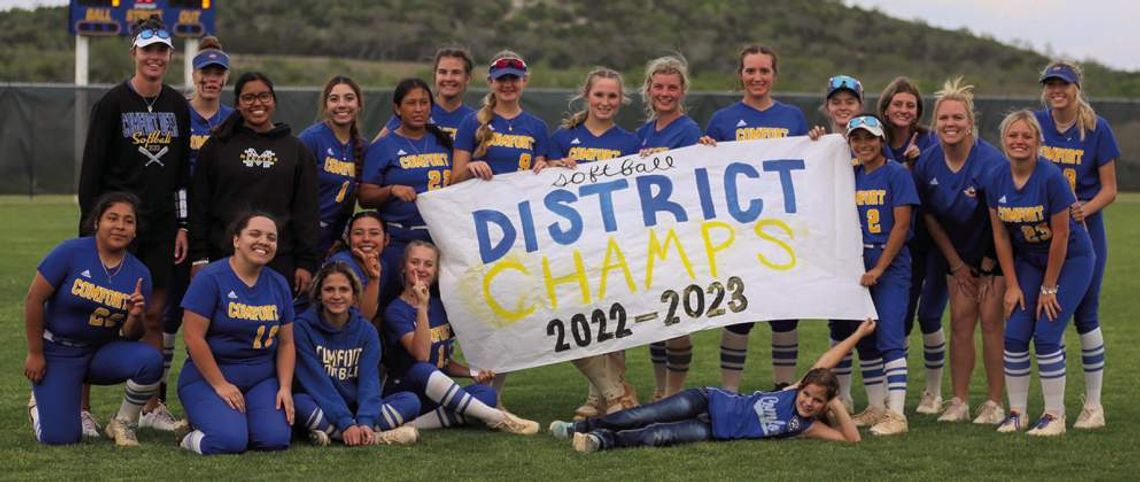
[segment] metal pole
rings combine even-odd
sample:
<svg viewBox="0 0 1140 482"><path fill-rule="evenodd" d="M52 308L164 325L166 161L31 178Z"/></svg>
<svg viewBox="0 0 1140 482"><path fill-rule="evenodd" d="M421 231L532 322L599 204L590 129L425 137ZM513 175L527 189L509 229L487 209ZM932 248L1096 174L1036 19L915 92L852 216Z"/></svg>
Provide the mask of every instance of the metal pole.
<svg viewBox="0 0 1140 482"><path fill-rule="evenodd" d="M74 142L73 155L74 159L73 180L73 189L78 193L78 184L82 167L83 155L88 119L88 95L87 88L89 81L89 38L83 35L77 34L76 39L75 66L74 113ZM76 194L76 202L78 205L78 195Z"/></svg>
<svg viewBox="0 0 1140 482"><path fill-rule="evenodd" d="M184 67L184 88L188 91L192 88L193 84L192 74L193 72L193 59L198 54L199 48L199 38L187 38L185 42Z"/></svg>

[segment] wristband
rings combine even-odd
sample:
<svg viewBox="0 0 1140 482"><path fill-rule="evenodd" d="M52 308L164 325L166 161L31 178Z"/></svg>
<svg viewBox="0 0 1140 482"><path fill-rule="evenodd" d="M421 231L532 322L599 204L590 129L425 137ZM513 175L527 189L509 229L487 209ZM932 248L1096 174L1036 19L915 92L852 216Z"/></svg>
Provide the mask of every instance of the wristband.
<svg viewBox="0 0 1140 482"><path fill-rule="evenodd" d="M207 259L199 259L201 260L196 260L192 262L192 266L197 266L209 264L210 261Z"/></svg>
<svg viewBox="0 0 1140 482"><path fill-rule="evenodd" d="M1054 285L1051 289L1045 286L1043 284L1040 289L1040 293L1042 296L1053 295L1057 295L1059 291L1059 286Z"/></svg>

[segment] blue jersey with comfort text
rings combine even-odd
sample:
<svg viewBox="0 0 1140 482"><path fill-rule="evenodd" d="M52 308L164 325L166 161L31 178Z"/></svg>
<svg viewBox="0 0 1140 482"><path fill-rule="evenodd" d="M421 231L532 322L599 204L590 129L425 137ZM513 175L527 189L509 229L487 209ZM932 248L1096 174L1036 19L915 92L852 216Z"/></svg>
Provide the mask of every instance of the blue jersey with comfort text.
<svg viewBox="0 0 1140 482"><path fill-rule="evenodd" d="M44 305L44 327L56 337L79 343L98 345L108 342L115 338L126 319L130 308L128 301L139 279L143 279L141 290L145 300L151 300L152 287L150 271L133 255L127 252L118 266L106 269L98 255L95 237L82 237L64 241L58 245L42 260L37 269L39 273L55 290Z"/></svg>
<svg viewBox="0 0 1140 482"><path fill-rule="evenodd" d="M583 123L571 128L561 127L552 134L546 156L549 160L572 159L579 163L583 163L623 157L628 155L637 153L639 141L635 135L616 125L607 130L601 136L595 136Z"/></svg>
<svg viewBox="0 0 1140 482"><path fill-rule="evenodd" d="M277 349L277 335L281 326L293 322L294 316L292 297L288 284L284 277L270 268L263 268L254 286L248 286L240 280L230 265L230 257L209 264L193 278L183 299L182 308L204 317L210 321L205 338L217 363L257 364L273 360Z"/></svg>
<svg viewBox="0 0 1140 482"><path fill-rule="evenodd" d="M639 150L650 154L689 146L697 143L701 135L701 130L698 124L688 115L683 115L659 130L656 127L656 119L651 119L639 128L636 133L640 141Z"/></svg>
<svg viewBox="0 0 1140 482"><path fill-rule="evenodd" d="M415 328L417 309L400 297L396 297L387 307L384 314L384 338L387 344L384 361L392 378L401 379L409 368L416 362L400 342L402 336L414 332ZM454 339L446 312L440 298L433 296L429 302L428 313L431 342L430 353L428 363L442 369L452 357Z"/></svg>
<svg viewBox="0 0 1140 482"><path fill-rule="evenodd" d="M795 401L799 390L784 390L773 392L764 392L758 391L748 395L726 392L716 388L708 387L709 405L708 409L714 439L727 440L741 439L782 438L798 435L809 428L814 421L799 415L795 408Z"/></svg>
<svg viewBox="0 0 1140 482"><path fill-rule="evenodd" d="M719 142L726 141L737 141L780 138L807 135L808 128L805 116L799 108L775 100L769 108L761 111L740 101L734 104L716 111L709 121L705 134Z"/></svg>
<svg viewBox="0 0 1140 482"><path fill-rule="evenodd" d="M1112 130L1104 118L1097 116L1096 129L1092 131L1086 131L1084 140L1081 139L1079 126L1074 125L1064 133L1059 133L1049 109L1035 112L1043 131L1044 143L1040 150L1040 155L1061 167L1064 175L1080 200L1085 201L1092 199L1101 189L1099 174L1100 167L1120 157L1120 152Z"/></svg>
<svg viewBox="0 0 1140 482"><path fill-rule="evenodd" d="M986 194L990 208L995 210L1008 231L1015 256L1029 260L1043 267L1047 264L1049 250L1052 238L1051 217L1059 213L1066 213L1077 200L1060 168L1040 157L1032 173L1019 190L1016 186L1010 169L997 170L993 173ZM1069 223L1068 256L1091 252L1091 241L1086 229L1068 215Z"/></svg>
<svg viewBox="0 0 1140 482"><path fill-rule="evenodd" d="M1008 169L1008 162L997 148L982 140L978 140L972 147L967 159L957 172L951 171L945 160L945 155L940 144L936 144L922 154L914 170L915 181L924 211L936 218L960 256L968 262L976 262L986 255L992 245L992 234L984 193L989 177L996 168Z"/></svg>
<svg viewBox="0 0 1140 482"><path fill-rule="evenodd" d="M317 162L318 184L319 223L321 231L330 230L337 235L343 230L343 225L350 213L346 209L346 204L352 197L356 188L356 164L354 143L351 139L344 143L340 142L330 127L324 122L318 122L304 130L298 137L313 155Z"/></svg>
<svg viewBox="0 0 1140 482"><path fill-rule="evenodd" d="M544 121L526 112L523 112L509 121L496 113L489 125L493 133L486 153L479 158L472 157L473 161L486 161L495 175L531 169L535 158L546 154L549 133L547 125ZM465 118L457 130L455 148L470 152L473 157L478 145L475 135L479 125L476 115L472 114Z"/></svg>
<svg viewBox="0 0 1140 482"><path fill-rule="evenodd" d="M433 103L431 107L430 117L428 122L435 125L455 139L458 127L465 118L476 111L476 110L466 105L461 105L453 111L447 111L437 103ZM392 115L385 126L390 133L395 131L400 125L401 122L398 116Z"/></svg>
<svg viewBox="0 0 1140 482"><path fill-rule="evenodd" d="M884 164L870 173L866 172L863 165L855 166L855 196L861 224L864 244L885 245L894 226L894 208L905 205L916 206L920 204L912 175L906 167L892 160L887 160Z"/></svg>
<svg viewBox="0 0 1140 482"><path fill-rule="evenodd" d="M366 158L363 182L382 186L401 185L411 187L417 194L444 188L450 182L452 162L450 149L440 143L438 138L430 133L425 133L421 139L406 138L395 131L379 140L370 147ZM414 202L403 201L395 196L390 196L378 210L385 221L397 223L406 226L423 226L424 222Z"/></svg>
<svg viewBox="0 0 1140 482"><path fill-rule="evenodd" d="M376 329L353 307L349 309L347 323L339 327L327 322L315 307L302 312L295 323L296 377L298 390L312 396L329 421L342 430L354 425L373 426L380 415L381 396L379 366L381 355L381 347Z"/></svg>
<svg viewBox="0 0 1140 482"><path fill-rule="evenodd" d="M234 108L219 103L219 110L212 116L208 118L204 117L192 107L189 109L191 122L190 127L191 131L190 148L190 168L192 173L196 164L198 152L203 144L209 139L212 129L222 123L228 116L234 112Z"/></svg>

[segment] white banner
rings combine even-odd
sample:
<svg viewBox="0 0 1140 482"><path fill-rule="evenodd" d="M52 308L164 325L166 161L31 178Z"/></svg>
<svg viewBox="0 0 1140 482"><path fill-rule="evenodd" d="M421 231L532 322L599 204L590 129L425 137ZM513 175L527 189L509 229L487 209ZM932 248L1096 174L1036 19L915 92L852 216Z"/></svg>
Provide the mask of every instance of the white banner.
<svg viewBox="0 0 1140 482"><path fill-rule="evenodd" d="M417 203L441 252L440 289L452 325L468 361L475 367L505 372L615 351L714 327L761 320L788 319L863 319L876 316L869 292L857 283L863 270L861 236L854 199L854 183L848 146L838 134L814 142L805 137L721 143L714 147L698 145L645 157L636 156L579 165L576 169L550 168L537 175L529 171L496 176L492 181L473 180L419 196Z"/></svg>

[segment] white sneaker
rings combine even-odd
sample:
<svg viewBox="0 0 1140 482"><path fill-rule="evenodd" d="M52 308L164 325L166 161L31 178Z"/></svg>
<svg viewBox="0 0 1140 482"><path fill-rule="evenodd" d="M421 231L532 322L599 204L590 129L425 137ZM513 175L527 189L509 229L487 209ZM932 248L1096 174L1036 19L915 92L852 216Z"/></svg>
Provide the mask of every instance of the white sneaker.
<svg viewBox="0 0 1140 482"><path fill-rule="evenodd" d="M852 417L855 427L870 427L878 424L886 419L887 415L887 409L880 407L873 407L869 406L862 412Z"/></svg>
<svg viewBox="0 0 1140 482"><path fill-rule="evenodd" d="M1023 425L1022 416L1018 411L1010 411L1006 417L997 428L997 433L1014 433L1026 429Z"/></svg>
<svg viewBox="0 0 1140 482"><path fill-rule="evenodd" d="M928 415L933 415L938 414L942 406L943 401L941 396L932 394L924 391L921 399L916 409L916 413Z"/></svg>
<svg viewBox="0 0 1140 482"><path fill-rule="evenodd" d="M870 431L873 435L882 436L896 435L908 432L908 422L905 415L891 410L884 410L883 418L876 424L871 427Z"/></svg>
<svg viewBox="0 0 1140 482"><path fill-rule="evenodd" d="M1057 436L1065 433L1066 429L1064 416L1058 417L1050 413L1045 413L1027 433L1028 435L1037 436Z"/></svg>
<svg viewBox="0 0 1140 482"><path fill-rule="evenodd" d="M524 435L531 435L536 434L539 430L539 424L534 421L523 419L506 411L501 411L504 415L503 419L499 422L493 425L489 426L492 430Z"/></svg>
<svg viewBox="0 0 1140 482"><path fill-rule="evenodd" d="M941 416L937 420L940 422L965 422L970 420L970 416L968 403L956 398L951 400L943 411Z"/></svg>
<svg viewBox="0 0 1140 482"><path fill-rule="evenodd" d="M1102 406L1085 404L1074 425L1074 429L1092 429L1101 428L1106 425L1104 410Z"/></svg>
<svg viewBox="0 0 1140 482"><path fill-rule="evenodd" d="M598 451L601 446L601 440L596 435L587 433L574 433L572 443L573 448L578 452L583 453L592 453Z"/></svg>
<svg viewBox="0 0 1140 482"><path fill-rule="evenodd" d="M81 424L84 437L89 438L96 439L101 437L100 432L100 428L91 412L87 410L81 410Z"/></svg>
<svg viewBox="0 0 1140 482"><path fill-rule="evenodd" d="M373 439L375 445L410 445L416 443L419 438L419 431L413 425L403 425L394 429L383 431L375 431Z"/></svg>
<svg viewBox="0 0 1140 482"><path fill-rule="evenodd" d="M136 427L133 422L112 417L105 428L105 432L108 438L112 439L117 446L122 447L135 447L139 445L136 434Z"/></svg>
<svg viewBox="0 0 1140 482"><path fill-rule="evenodd" d="M308 430L308 438L310 442L314 445L322 447L329 446L331 442L331 440L328 433L322 430Z"/></svg>
<svg viewBox="0 0 1140 482"><path fill-rule="evenodd" d="M170 412L167 406L160 401L151 412L140 415L139 428L149 428L160 431L173 432L182 424L186 421L176 419Z"/></svg>
<svg viewBox="0 0 1140 482"><path fill-rule="evenodd" d="M979 407L978 414L973 420L974 424L996 425L1002 423L1006 417L1003 407L999 403L992 400L987 400L983 405Z"/></svg>

